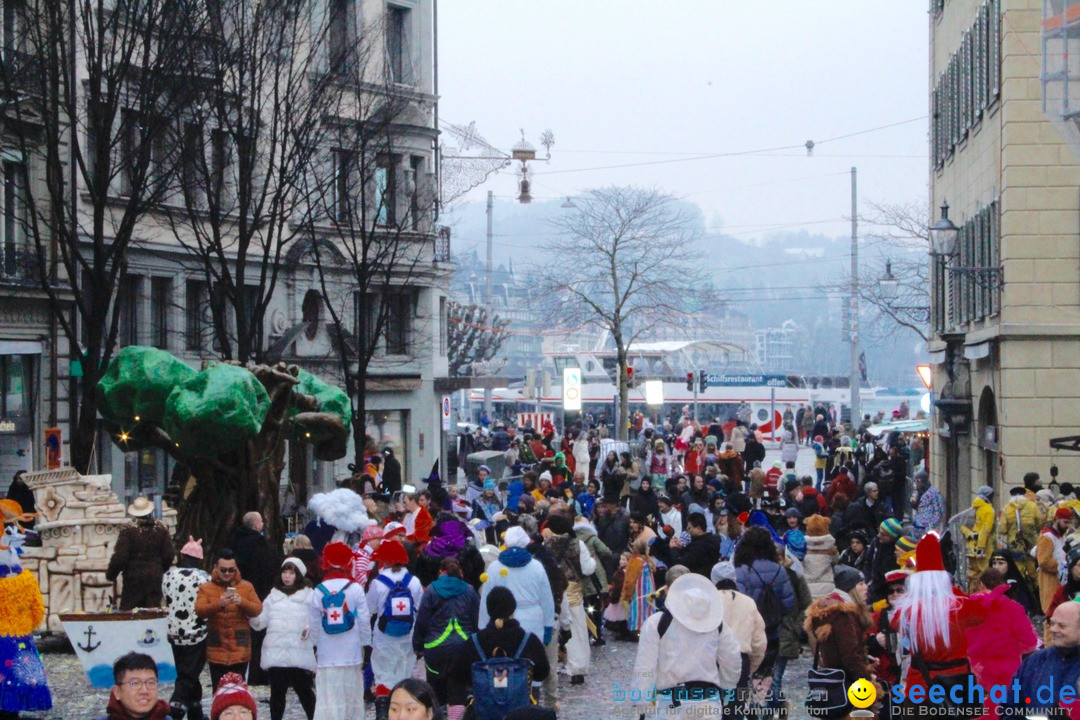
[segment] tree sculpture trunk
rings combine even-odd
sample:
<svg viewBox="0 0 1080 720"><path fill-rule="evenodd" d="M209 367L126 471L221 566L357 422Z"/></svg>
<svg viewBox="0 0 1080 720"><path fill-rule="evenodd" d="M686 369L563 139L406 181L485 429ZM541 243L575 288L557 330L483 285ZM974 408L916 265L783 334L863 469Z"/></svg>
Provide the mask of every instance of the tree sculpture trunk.
<svg viewBox="0 0 1080 720"><path fill-rule="evenodd" d="M259 434L249 440L242 450L205 461L189 461L190 477L186 487L190 489L178 507L178 536L203 538L203 546L210 554L226 547L233 532L246 512L258 511L264 519L266 539L274 547L281 547L285 534L280 512L280 479L285 463L285 449L292 422L301 421L308 427L316 425L332 426L344 433L345 429L335 416L314 411L317 403L312 396L295 392L293 388L297 383L296 368L280 363L273 367L262 365L249 368L265 387L271 400L271 405ZM294 408L301 411L290 419L289 412Z"/></svg>

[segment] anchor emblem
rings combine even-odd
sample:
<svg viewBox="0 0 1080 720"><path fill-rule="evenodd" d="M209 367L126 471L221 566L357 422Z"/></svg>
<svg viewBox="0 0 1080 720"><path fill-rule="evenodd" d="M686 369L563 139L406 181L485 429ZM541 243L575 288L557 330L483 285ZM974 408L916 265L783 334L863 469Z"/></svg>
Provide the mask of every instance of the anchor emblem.
<svg viewBox="0 0 1080 720"><path fill-rule="evenodd" d="M89 653L99 648L101 644L100 642L95 643L91 640L97 633L93 630L93 626L89 625L85 631L86 641L86 645L79 644L78 647L85 652Z"/></svg>

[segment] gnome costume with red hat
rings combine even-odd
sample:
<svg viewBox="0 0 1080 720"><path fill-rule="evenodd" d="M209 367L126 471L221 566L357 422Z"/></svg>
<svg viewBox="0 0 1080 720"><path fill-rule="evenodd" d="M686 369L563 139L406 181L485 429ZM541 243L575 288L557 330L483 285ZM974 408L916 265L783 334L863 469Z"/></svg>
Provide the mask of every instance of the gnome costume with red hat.
<svg viewBox="0 0 1080 720"><path fill-rule="evenodd" d="M984 621L987 615L987 604L1007 590L1004 585L978 598L971 598L953 586L951 576L945 569L938 535L930 531L918 544L916 550L916 571L906 580L907 592L897 603L889 624L898 631L902 642L911 648L912 662L906 678L907 693L915 685L926 686L923 669L929 674L931 683L939 675L953 675L971 672L965 630Z"/></svg>
<svg viewBox="0 0 1080 720"><path fill-rule="evenodd" d="M324 578L311 595L309 610L309 622L312 644L317 647L316 696L315 720L362 720L366 718L364 706L363 647L370 644L370 621L363 589L352 578L353 553L345 543L335 542L324 547L322 558ZM323 607L328 596L344 592L344 607ZM340 626L341 616L335 615L332 619L327 616L335 612L352 615L352 626L345 630Z"/></svg>

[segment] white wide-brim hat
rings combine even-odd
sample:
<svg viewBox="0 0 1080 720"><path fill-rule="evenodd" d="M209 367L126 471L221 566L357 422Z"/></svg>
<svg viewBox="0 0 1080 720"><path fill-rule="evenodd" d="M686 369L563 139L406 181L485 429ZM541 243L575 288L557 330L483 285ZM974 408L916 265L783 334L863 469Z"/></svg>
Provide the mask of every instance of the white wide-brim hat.
<svg viewBox="0 0 1080 720"><path fill-rule="evenodd" d="M694 632L711 632L716 630L723 621L724 611L724 602L721 594L706 577L695 573L689 573L679 577L669 586L665 605L675 620Z"/></svg>
<svg viewBox="0 0 1080 720"><path fill-rule="evenodd" d="M137 517L142 517L150 515L154 512L154 504L146 496L137 496L127 509L128 516Z"/></svg>

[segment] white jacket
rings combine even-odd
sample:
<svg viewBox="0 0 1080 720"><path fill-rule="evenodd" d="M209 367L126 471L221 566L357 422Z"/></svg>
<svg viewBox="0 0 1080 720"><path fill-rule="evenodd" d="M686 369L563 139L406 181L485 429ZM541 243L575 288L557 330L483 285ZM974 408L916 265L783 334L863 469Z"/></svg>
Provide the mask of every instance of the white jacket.
<svg viewBox="0 0 1080 720"><path fill-rule="evenodd" d="M517 601L517 608L514 615L523 629L536 635L543 640L545 627L554 628L557 616L551 586L543 565L533 557L524 566L507 566L497 559L490 564L486 571L488 578L483 584L481 589L479 623L481 629L486 628L490 620L487 609L487 597L495 586L505 586L511 591Z"/></svg>
<svg viewBox="0 0 1080 720"><path fill-rule="evenodd" d="M749 657L749 671L752 675L762 663L767 647L766 625L752 597L731 589L720 591L725 603L724 623L732 629L738 639L740 651Z"/></svg>
<svg viewBox="0 0 1080 720"><path fill-rule="evenodd" d="M708 682L722 688L735 688L741 673L741 662L739 642L734 630L724 622L722 631L694 632L673 618L663 638L659 637L658 626L663 613L657 612L650 616L641 627L631 684L645 697L645 693L673 687L691 681Z"/></svg>
<svg viewBox="0 0 1080 720"><path fill-rule="evenodd" d="M299 668L312 671L317 668L311 635L309 610L312 592L311 588L302 588L290 596L275 587L262 603L262 613L248 621L254 630L267 630L261 653L261 667ZM302 639L305 628L307 637Z"/></svg>
<svg viewBox="0 0 1080 720"><path fill-rule="evenodd" d="M812 596L815 600L831 593L835 588L833 577L833 567L837 560L835 540L831 534L822 536L806 536L807 553L803 561L804 570L803 574L808 584Z"/></svg>
<svg viewBox="0 0 1080 720"><path fill-rule="evenodd" d="M322 601L323 595L317 588L310 593L309 614L310 639L318 649L317 663L319 668L363 665L363 646L371 644L371 626L369 613L363 590L357 583L341 578L334 578L321 583L331 592L335 592L351 582L350 586L345 590L347 607L356 612L354 627L347 632L329 635L322 632L322 622L323 612Z"/></svg>
<svg viewBox="0 0 1080 720"><path fill-rule="evenodd" d="M394 583L401 582L408 572L404 567L399 570L388 568L383 570L371 581L367 594L367 602L369 613L378 618L383 611L386 600L391 590L386 584L379 580L379 577L385 577ZM382 645L406 642L411 642L412 630L404 637L394 637L386 635L376 627L372 634L372 644ZM416 576L412 576L407 586L413 600L413 618L419 609L423 592L423 588Z"/></svg>

